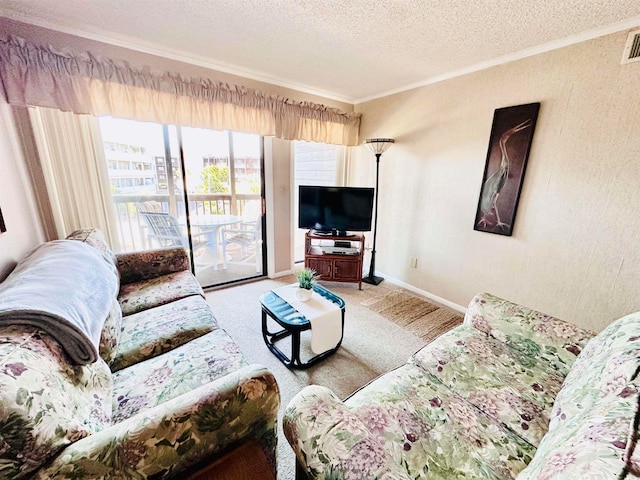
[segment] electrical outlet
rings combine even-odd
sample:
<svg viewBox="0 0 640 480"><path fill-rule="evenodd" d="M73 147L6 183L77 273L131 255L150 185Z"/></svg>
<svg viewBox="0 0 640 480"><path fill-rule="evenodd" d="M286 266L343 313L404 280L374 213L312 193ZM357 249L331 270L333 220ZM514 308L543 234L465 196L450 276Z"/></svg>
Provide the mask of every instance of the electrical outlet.
<svg viewBox="0 0 640 480"><path fill-rule="evenodd" d="M417 257L411 257L410 260L410 267L413 268L417 268L417 264L418 260Z"/></svg>

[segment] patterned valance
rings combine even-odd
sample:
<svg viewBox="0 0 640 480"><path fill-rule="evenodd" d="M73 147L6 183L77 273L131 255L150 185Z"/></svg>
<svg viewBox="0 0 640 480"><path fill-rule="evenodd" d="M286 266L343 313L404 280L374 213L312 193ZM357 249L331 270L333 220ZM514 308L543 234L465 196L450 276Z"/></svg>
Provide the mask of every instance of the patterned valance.
<svg viewBox="0 0 640 480"><path fill-rule="evenodd" d="M204 78L186 78L176 73L155 73L146 68L134 68L127 63L96 57L87 52L79 55L33 44L15 36L0 41L0 78L7 101L13 105L50 107L81 114L104 115L169 124L246 132L292 140L302 140L344 145L358 145L360 114L342 112L336 109L309 102L298 102L240 86L234 86Z"/></svg>

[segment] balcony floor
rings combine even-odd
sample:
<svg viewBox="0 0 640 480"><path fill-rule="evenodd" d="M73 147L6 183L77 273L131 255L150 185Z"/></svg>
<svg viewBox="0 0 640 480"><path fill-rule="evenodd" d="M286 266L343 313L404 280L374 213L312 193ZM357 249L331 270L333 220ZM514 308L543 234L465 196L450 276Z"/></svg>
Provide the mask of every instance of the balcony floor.
<svg viewBox="0 0 640 480"><path fill-rule="evenodd" d="M263 276L261 256L258 252L258 272L256 266L256 262L255 251L245 252L249 254L244 259L240 248L236 246L230 246L227 251L227 269L224 268L220 252L216 262L208 251L195 257L195 273L196 277L203 288L220 285L252 278ZM215 264L218 268L213 268Z"/></svg>

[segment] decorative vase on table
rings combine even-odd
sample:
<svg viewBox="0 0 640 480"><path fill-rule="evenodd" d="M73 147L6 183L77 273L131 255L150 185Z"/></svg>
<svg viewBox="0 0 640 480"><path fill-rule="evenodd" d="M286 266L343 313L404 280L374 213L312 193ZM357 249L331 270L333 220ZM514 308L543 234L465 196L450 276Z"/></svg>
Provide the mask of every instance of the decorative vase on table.
<svg viewBox="0 0 640 480"><path fill-rule="evenodd" d="M296 291L296 295L299 300L305 302L309 300L312 296L313 292L313 285L316 283L317 277L315 270L306 267L296 272L296 276L298 280L298 287Z"/></svg>
<svg viewBox="0 0 640 480"><path fill-rule="evenodd" d="M306 289L302 287L298 287L296 291L296 295L299 300L303 302L305 302L311 299L313 291L312 289Z"/></svg>

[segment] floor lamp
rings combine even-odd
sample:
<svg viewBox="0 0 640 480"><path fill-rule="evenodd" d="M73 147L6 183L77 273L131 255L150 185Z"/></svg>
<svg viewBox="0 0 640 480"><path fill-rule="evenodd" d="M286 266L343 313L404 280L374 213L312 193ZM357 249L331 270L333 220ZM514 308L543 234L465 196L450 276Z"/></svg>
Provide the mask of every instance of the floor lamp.
<svg viewBox="0 0 640 480"><path fill-rule="evenodd" d="M364 144L376 155L376 177L375 196L373 242L369 273L362 281L368 284L378 285L383 281L383 277L375 276L376 235L377 231L378 194L379 184L379 165L381 155L390 147L394 140L389 138L377 138L375 139L367 139Z"/></svg>

